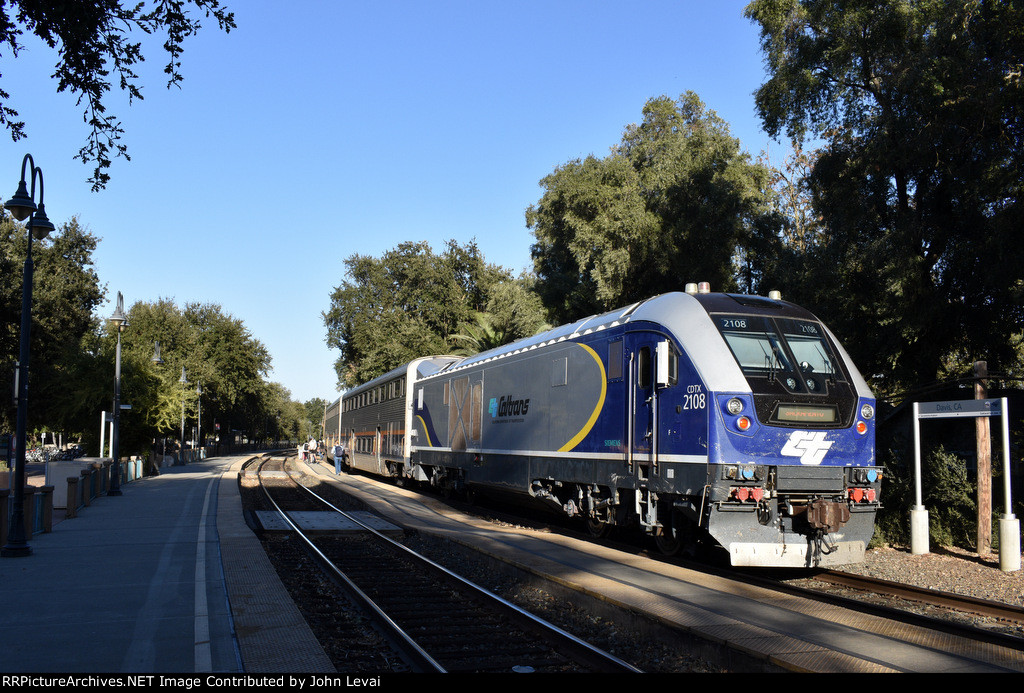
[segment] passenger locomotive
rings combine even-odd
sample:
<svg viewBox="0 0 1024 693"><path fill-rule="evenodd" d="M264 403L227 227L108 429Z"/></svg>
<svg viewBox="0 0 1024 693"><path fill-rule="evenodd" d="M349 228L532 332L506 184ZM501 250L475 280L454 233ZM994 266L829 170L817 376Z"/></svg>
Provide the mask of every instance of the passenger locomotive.
<svg viewBox="0 0 1024 693"><path fill-rule="evenodd" d="M335 405L330 437L340 440L346 465L381 475L424 482L448 491L502 492L545 503L585 522L595 534L614 526L641 527L668 553L710 539L728 551L732 565L811 567L859 562L872 535L882 475L874 454L874 396L834 335L811 313L778 297L711 293L703 283L574 323L471 357L434 356L418 359L346 393Z"/></svg>

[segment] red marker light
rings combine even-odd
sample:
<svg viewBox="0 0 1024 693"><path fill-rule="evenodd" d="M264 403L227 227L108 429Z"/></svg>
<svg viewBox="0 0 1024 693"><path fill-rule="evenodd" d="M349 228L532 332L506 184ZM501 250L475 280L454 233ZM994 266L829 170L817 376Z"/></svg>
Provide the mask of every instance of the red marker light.
<svg viewBox="0 0 1024 693"><path fill-rule="evenodd" d="M740 431L746 431L750 428L751 424L750 420L745 416L739 418L736 423L737 427Z"/></svg>

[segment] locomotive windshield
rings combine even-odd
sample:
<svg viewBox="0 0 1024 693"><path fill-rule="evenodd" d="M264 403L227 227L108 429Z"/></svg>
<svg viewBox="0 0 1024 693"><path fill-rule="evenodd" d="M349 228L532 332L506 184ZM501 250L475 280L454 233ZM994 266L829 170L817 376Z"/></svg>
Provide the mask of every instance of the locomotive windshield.
<svg viewBox="0 0 1024 693"><path fill-rule="evenodd" d="M749 381L754 379L781 384L789 393L826 394L828 383L837 379L844 380L841 370L837 372L836 360L820 324L813 321L776 318L752 315L715 315L714 321Z"/></svg>

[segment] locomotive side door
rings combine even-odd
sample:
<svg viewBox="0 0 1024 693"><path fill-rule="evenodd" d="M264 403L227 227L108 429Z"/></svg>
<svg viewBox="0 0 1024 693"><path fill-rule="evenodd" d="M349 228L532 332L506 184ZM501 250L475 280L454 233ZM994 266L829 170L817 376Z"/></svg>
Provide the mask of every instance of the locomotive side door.
<svg viewBox="0 0 1024 693"><path fill-rule="evenodd" d="M627 405L629 420L627 428L629 434L628 453L630 471L635 483L635 511L643 525L650 528L659 526L656 494L650 489L650 480L661 473L659 466L659 388L668 386L676 380L677 361L673 354L671 345L663 336L650 332L628 333L628 356L630 383L628 388L629 398Z"/></svg>
<svg viewBox="0 0 1024 693"><path fill-rule="evenodd" d="M657 430L657 391L655 375L655 362L657 350L657 337L650 333L633 333L628 336L629 390L628 417L628 431L630 438L628 448L631 471L640 482L644 481L654 472L657 461L657 448L656 444Z"/></svg>

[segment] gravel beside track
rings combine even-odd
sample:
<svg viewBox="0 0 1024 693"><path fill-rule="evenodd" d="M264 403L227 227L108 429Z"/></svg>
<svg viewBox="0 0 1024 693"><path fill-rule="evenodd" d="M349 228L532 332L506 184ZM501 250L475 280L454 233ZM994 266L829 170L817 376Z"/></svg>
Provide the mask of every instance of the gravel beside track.
<svg viewBox="0 0 1024 693"><path fill-rule="evenodd" d="M1000 570L998 554L979 556L957 548L933 548L929 554L913 555L908 549L885 547L867 551L865 563L838 567L841 571L869 576L881 579L1013 605L1024 606L1024 571L1005 572Z"/></svg>
<svg viewBox="0 0 1024 693"><path fill-rule="evenodd" d="M958 548L944 547L933 548L929 554L915 555L905 548L884 547L868 550L864 563L837 567L836 571L866 576L877 579L1019 607L1024 606L1024 571L1005 572L1000 570L998 554L980 556ZM1024 625L988 616L882 595L871 594L809 578L786 581L792 585L848 598L858 601L892 607L935 619L951 621L1024 640Z"/></svg>

